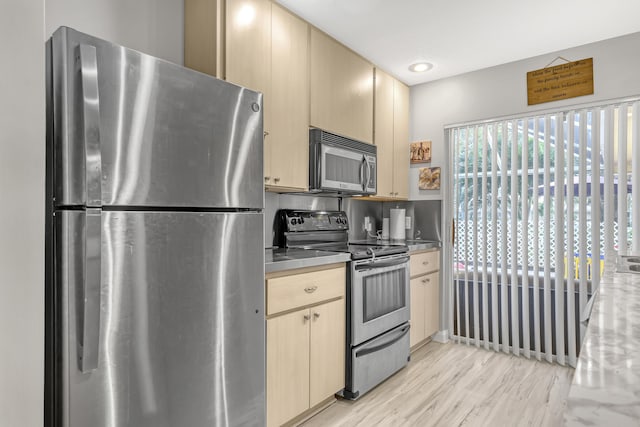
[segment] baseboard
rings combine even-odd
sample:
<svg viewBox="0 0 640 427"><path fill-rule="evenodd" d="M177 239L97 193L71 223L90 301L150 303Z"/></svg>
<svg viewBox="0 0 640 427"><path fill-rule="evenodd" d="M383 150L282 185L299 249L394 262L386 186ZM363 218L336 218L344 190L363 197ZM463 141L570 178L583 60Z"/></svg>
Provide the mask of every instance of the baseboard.
<svg viewBox="0 0 640 427"><path fill-rule="evenodd" d="M449 331L447 330L441 330L432 336L432 341L440 343L447 343L449 340Z"/></svg>

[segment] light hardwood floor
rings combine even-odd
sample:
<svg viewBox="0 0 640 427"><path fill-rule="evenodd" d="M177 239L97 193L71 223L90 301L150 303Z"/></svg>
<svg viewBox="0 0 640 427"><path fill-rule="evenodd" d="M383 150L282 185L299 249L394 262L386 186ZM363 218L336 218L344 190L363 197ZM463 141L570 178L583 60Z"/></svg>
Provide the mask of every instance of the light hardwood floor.
<svg viewBox="0 0 640 427"><path fill-rule="evenodd" d="M562 426L563 412L574 369L491 351L461 344L443 344L432 342L412 354L412 359L408 366L355 402L340 400L304 423L303 427L332 426L526 426Z"/></svg>

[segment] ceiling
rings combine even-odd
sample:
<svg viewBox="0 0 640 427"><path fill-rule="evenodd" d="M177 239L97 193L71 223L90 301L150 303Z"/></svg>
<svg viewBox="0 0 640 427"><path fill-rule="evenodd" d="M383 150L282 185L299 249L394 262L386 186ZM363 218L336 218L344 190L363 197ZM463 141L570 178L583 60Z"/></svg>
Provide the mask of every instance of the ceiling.
<svg viewBox="0 0 640 427"><path fill-rule="evenodd" d="M603 1L599 0L540 0L534 1L488 0L277 0L276 1L360 54L378 66L409 85L422 83L560 50L640 31L640 0ZM434 65L431 70L423 73L409 72L408 66L417 61L427 61Z"/></svg>

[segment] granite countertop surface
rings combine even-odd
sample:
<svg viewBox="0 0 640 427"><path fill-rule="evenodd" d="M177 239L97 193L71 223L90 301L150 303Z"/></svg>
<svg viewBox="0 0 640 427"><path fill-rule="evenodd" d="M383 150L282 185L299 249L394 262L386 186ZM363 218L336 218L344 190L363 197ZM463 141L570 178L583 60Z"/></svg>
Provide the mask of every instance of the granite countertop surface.
<svg viewBox="0 0 640 427"><path fill-rule="evenodd" d="M617 272L615 260L607 259L605 269L593 307L568 397L564 420L566 426L640 426L640 274Z"/></svg>
<svg viewBox="0 0 640 427"><path fill-rule="evenodd" d="M335 263L346 262L350 260L350 254L339 252L324 251L304 249L295 249L271 248L265 250L265 273L268 273L293 269L318 266Z"/></svg>

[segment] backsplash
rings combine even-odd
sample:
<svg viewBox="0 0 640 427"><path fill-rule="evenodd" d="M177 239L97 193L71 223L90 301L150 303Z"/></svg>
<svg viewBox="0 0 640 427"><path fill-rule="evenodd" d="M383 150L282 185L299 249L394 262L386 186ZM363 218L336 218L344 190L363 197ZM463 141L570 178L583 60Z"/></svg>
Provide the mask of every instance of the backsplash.
<svg viewBox="0 0 640 427"><path fill-rule="evenodd" d="M316 210L330 210L334 211L340 209L340 198L334 197L324 197L307 195L289 194L282 194L265 192L265 208L264 212L265 226L265 230L264 242L265 248L269 248L273 246L273 232L276 213L279 209L293 209Z"/></svg>
<svg viewBox="0 0 640 427"><path fill-rule="evenodd" d="M367 199L330 197L293 194L282 194L265 192L265 229L264 242L265 248L273 247L273 231L276 212L280 209L329 210L344 210L347 214L350 223L349 240L362 240L375 237L375 230L381 230L383 217L389 217L391 208L401 208L406 210L406 215L412 218L411 223L412 227L407 230L407 239L419 237L426 240L441 241L441 201L437 200L397 202L388 202L372 201ZM369 216L374 223L371 234L368 236L364 228L364 216Z"/></svg>

